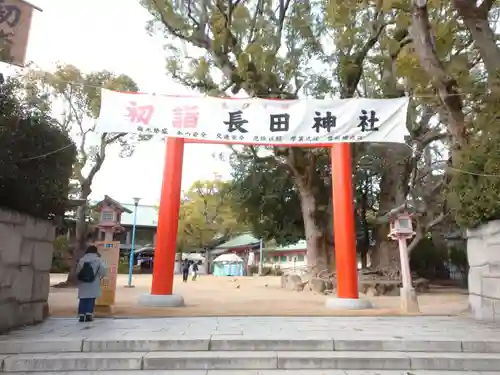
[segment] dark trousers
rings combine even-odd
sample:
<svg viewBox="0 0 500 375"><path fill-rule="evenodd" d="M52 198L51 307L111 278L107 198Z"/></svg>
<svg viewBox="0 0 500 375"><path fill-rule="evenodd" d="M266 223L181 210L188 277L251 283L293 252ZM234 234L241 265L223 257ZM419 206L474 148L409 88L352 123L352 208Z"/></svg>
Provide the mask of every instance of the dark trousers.
<svg viewBox="0 0 500 375"><path fill-rule="evenodd" d="M189 271L184 271L183 269L183 282L187 282L189 273Z"/></svg>
<svg viewBox="0 0 500 375"><path fill-rule="evenodd" d="M95 303L95 298L81 298L80 300L79 298L78 314L81 315L93 315L94 311Z"/></svg>

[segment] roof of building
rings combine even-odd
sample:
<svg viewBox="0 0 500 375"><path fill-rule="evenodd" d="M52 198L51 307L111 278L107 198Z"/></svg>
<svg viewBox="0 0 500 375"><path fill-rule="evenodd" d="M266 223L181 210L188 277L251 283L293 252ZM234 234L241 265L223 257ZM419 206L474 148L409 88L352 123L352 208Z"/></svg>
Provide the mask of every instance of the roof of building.
<svg viewBox="0 0 500 375"><path fill-rule="evenodd" d="M21 2L26 4L32 7L32 8L37 10L38 11L43 12L42 8L39 8L41 7L35 5L28 1L24 0L20 0Z"/></svg>
<svg viewBox="0 0 500 375"><path fill-rule="evenodd" d="M137 213L136 224L137 226L152 227L157 227L158 221L158 207L154 205L140 205L140 203L137 207ZM121 225L128 225L132 226L134 218L134 204L121 204L126 208L130 210L130 213L123 213L121 217Z"/></svg>
<svg viewBox="0 0 500 375"><path fill-rule="evenodd" d="M267 252L281 252L296 251L303 250L307 249L307 241L305 240L301 240L297 242L298 243L283 246L279 246L270 248L265 248L266 253Z"/></svg>
<svg viewBox="0 0 500 375"><path fill-rule="evenodd" d="M134 212L130 209L126 207L119 202L111 198L110 196L106 195L105 195L103 200L99 201L100 202L95 203L95 206L99 207L102 203L106 203L107 205L116 207L118 209L124 213L130 213Z"/></svg>
<svg viewBox="0 0 500 375"><path fill-rule="evenodd" d="M386 223L397 218L399 214L406 213L414 215L417 214L417 210L416 205L413 200L409 200L395 207L388 212L383 215L378 216L376 219L377 223Z"/></svg>
<svg viewBox="0 0 500 375"><path fill-rule="evenodd" d="M215 248L218 249L227 249L243 247L252 246L256 245L260 243L260 240L256 238L249 233L246 233L235 237L228 241L223 243Z"/></svg>

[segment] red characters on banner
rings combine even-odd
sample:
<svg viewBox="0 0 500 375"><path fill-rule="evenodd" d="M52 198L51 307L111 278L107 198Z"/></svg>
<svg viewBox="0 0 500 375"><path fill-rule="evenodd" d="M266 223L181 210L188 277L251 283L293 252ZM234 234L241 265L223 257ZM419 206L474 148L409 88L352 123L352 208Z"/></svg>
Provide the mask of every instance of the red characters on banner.
<svg viewBox="0 0 500 375"><path fill-rule="evenodd" d="M128 112L127 116L131 120L129 121L136 124L141 123L148 126L154 112L154 106L151 105L137 106L137 102L131 100L127 108Z"/></svg>
<svg viewBox="0 0 500 375"><path fill-rule="evenodd" d="M197 128L199 116L199 106L183 106L181 107L176 107L173 109L172 120L172 124L174 128L181 129L193 129Z"/></svg>

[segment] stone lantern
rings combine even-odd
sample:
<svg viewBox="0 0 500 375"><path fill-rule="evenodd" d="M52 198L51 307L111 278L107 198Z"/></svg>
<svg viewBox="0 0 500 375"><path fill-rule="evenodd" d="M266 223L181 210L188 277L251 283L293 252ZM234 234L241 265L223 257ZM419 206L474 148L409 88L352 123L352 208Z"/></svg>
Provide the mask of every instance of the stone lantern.
<svg viewBox="0 0 500 375"><path fill-rule="evenodd" d="M415 215L415 210L406 203L390 211L387 215L390 227L388 237L393 240L398 241L401 267L402 287L400 290L401 302L401 310L407 312L419 312L419 308L417 296L412 284L410 265L407 247L407 240L412 238L416 234L413 229L412 217Z"/></svg>
<svg viewBox="0 0 500 375"><path fill-rule="evenodd" d="M389 238L394 240L398 240L401 238L407 239L411 239L415 234L413 230L412 219L412 214L406 211L402 211L389 218L390 227Z"/></svg>

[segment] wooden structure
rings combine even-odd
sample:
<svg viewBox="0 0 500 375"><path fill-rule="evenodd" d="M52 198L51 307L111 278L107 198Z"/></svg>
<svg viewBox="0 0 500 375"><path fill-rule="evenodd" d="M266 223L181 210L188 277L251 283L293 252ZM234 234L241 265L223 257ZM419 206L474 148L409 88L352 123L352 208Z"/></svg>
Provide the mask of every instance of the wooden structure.
<svg viewBox="0 0 500 375"><path fill-rule="evenodd" d="M42 9L24 0L2 0L0 4L0 61L17 66L24 67L26 58L26 54L33 15L35 10L41 12Z"/></svg>
<svg viewBox="0 0 500 375"><path fill-rule="evenodd" d="M117 201L106 195L103 200L96 204L96 208L99 213L99 219L98 223L99 233L99 239L102 241L112 241L115 233L121 233L124 229L121 225L121 216L124 212L129 213L133 212L122 205Z"/></svg>

